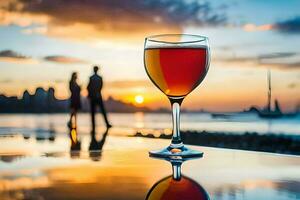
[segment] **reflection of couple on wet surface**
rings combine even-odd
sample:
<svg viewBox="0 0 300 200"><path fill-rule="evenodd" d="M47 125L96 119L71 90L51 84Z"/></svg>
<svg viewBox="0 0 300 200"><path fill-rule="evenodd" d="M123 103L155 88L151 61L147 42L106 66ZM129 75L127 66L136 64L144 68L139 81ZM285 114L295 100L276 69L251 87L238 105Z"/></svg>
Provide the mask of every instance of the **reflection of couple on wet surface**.
<svg viewBox="0 0 300 200"><path fill-rule="evenodd" d="M107 135L108 135L109 128L106 128L102 135L102 138L99 140L97 140L95 132L92 132L91 134L91 138L89 146L89 154L90 158L94 161L96 161L100 160L101 154L102 149L105 143ZM76 128L72 128L71 130L70 128L70 132L71 148L70 146L71 153L71 157L76 158L76 157L80 157L81 145L81 141L79 140Z"/></svg>
<svg viewBox="0 0 300 200"><path fill-rule="evenodd" d="M102 77L98 75L99 67L95 65L93 69L94 73L90 78L89 81L87 88L89 101L90 105L91 121L92 126L91 133L95 132L96 128L95 116L96 112L96 108L99 106L106 124L106 127L110 129L111 125L108 120L105 107L103 103L103 100L101 92L103 85L103 81ZM72 74L71 79L69 83L69 87L71 94L70 101L70 105L71 111L70 120L68 124L69 128L76 127L77 127L77 113L81 108L81 101L80 96L81 88L77 82L77 76L78 76L76 72L75 72L73 73Z"/></svg>

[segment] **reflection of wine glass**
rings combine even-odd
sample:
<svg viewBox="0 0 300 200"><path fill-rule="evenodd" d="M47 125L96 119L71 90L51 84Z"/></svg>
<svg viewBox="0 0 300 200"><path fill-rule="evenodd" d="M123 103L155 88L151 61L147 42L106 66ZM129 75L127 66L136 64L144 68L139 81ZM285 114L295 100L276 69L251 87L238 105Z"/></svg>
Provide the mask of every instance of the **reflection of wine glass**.
<svg viewBox="0 0 300 200"><path fill-rule="evenodd" d="M186 176L181 175L181 166L183 162L193 159L196 157L190 158L183 158L180 156L170 156L163 159L171 163L172 167L172 176L168 176L155 183L149 191L147 195L146 200L180 200L184 199L203 200L210 200L209 196L205 189L195 181L190 178ZM161 159L163 158L158 158Z"/></svg>
<svg viewBox="0 0 300 200"><path fill-rule="evenodd" d="M171 177L173 176L168 176L155 183L150 190L147 195L146 200L208 200L210 199L208 194L204 188L196 182L188 177L184 176L182 176L180 180L176 180Z"/></svg>
<svg viewBox="0 0 300 200"><path fill-rule="evenodd" d="M165 94L166 94L170 101L172 106L173 126L173 135L171 145L163 150L155 151L151 151L149 155L156 157L182 156L183 157L199 157L203 155L203 153L185 148L181 140L179 122L180 124L180 106L184 98L202 82L208 70L209 64L209 49L208 38L203 36L182 34L168 34L164 35L160 35L147 37L145 40L144 55L144 62L147 74L153 83Z"/></svg>
<svg viewBox="0 0 300 200"><path fill-rule="evenodd" d="M210 200L209 196L205 189L195 181L188 177L181 174L181 167L184 162L194 159L197 159L197 157L184 158L180 156L171 156L167 157L155 157L158 159L162 159L168 161L172 166L172 175L164 178L159 181L152 186L147 195L146 200L203 200Z"/></svg>

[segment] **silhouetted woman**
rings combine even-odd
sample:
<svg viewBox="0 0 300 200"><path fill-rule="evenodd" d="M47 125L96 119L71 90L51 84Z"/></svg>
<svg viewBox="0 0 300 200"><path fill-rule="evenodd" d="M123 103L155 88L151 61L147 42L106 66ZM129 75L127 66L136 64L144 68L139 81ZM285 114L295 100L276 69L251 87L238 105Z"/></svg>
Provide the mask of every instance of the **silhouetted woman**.
<svg viewBox="0 0 300 200"><path fill-rule="evenodd" d="M71 94L70 100L71 116L70 114L69 128L71 128L72 129L77 127L77 113L80 108L81 110L81 101L80 97L81 87L78 85L77 80L77 73L73 71L70 82L69 83L69 87Z"/></svg>

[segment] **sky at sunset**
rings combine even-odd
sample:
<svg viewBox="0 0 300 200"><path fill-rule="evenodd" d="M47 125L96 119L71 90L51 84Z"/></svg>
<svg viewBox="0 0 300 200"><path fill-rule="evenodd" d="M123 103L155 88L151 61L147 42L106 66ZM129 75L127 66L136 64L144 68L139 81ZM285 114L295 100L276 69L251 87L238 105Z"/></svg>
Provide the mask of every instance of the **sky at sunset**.
<svg viewBox="0 0 300 200"><path fill-rule="evenodd" d="M101 66L101 70L105 83L103 92L105 97L111 96L117 99L128 102L134 102L138 94L144 98L142 105L154 108L169 106L167 99L150 81L145 72L143 62L143 53L144 39L147 35L166 33L181 33L198 34L208 36L210 40L212 58L209 71L204 81L186 99L182 107L195 110L204 109L214 111L235 111L244 109L252 105L265 106L267 99L267 69L272 70L273 97L278 99L282 106L284 111L292 111L300 102L300 0L285 0L214 0L210 1L192 0L109 0L0 0L0 94L21 96L26 88L33 94L36 87L41 86L45 88L51 86L55 87L57 98L65 98L69 97L68 82L73 71L77 71L79 75L79 83L85 89L88 79L92 72L92 66L96 64Z"/></svg>

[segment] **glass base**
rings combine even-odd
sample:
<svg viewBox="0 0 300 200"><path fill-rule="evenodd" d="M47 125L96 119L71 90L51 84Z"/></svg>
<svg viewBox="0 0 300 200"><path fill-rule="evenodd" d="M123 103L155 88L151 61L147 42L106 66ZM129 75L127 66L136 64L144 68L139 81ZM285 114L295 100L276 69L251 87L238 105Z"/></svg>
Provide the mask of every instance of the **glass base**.
<svg viewBox="0 0 300 200"><path fill-rule="evenodd" d="M166 158L176 157L189 158L203 157L203 152L195 150L190 149L184 146L180 148L174 148L168 147L161 150L157 150L149 151L149 154L151 157Z"/></svg>

